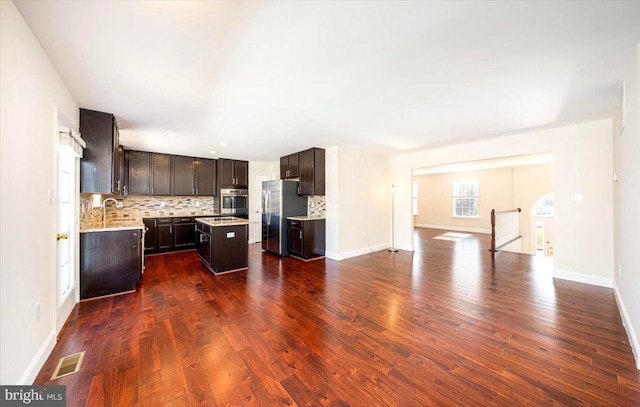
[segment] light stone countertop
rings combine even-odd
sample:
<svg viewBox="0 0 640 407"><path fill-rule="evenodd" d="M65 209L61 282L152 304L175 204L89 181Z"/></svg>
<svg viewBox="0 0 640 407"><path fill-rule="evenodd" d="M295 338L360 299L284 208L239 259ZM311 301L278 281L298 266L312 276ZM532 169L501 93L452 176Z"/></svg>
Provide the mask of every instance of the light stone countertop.
<svg viewBox="0 0 640 407"><path fill-rule="evenodd" d="M287 217L287 219L294 220L303 221L307 221L322 220L326 219L325 217L315 216L290 216L292 217Z"/></svg>
<svg viewBox="0 0 640 407"><path fill-rule="evenodd" d="M108 222L103 227L102 223L85 227L80 227L80 233L91 232L114 231L121 230L125 230L142 229L145 227L142 219L131 219L124 221L112 221Z"/></svg>
<svg viewBox="0 0 640 407"><path fill-rule="evenodd" d="M229 216L222 217L214 218L215 217L196 218L196 221L214 227L230 226L243 225L248 225L254 223L246 219Z"/></svg>

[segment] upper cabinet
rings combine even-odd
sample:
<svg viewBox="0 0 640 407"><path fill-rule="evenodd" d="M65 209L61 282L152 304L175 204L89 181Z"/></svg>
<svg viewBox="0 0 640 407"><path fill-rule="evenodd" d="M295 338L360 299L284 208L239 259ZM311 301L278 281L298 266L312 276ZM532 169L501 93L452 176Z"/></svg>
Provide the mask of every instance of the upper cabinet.
<svg viewBox="0 0 640 407"><path fill-rule="evenodd" d="M137 151L125 150L124 155L124 181L123 194L128 195L184 196L215 196L216 188L216 160Z"/></svg>
<svg viewBox="0 0 640 407"><path fill-rule="evenodd" d="M171 180L172 170L171 166L172 156L165 154L151 153L151 175L150 184L151 188L150 195L172 195Z"/></svg>
<svg viewBox="0 0 640 407"><path fill-rule="evenodd" d="M226 159L218 159L217 177L218 179L218 187L223 187L243 189L248 189L248 162L246 161Z"/></svg>
<svg viewBox="0 0 640 407"><path fill-rule="evenodd" d="M84 109L80 109L80 130L82 137L86 144L80 166L80 192L97 193L121 194L123 170L122 165L122 149L119 149L119 135L116 120L113 114Z"/></svg>
<svg viewBox="0 0 640 407"><path fill-rule="evenodd" d="M299 178L299 188L298 195L304 196L325 195L325 150L316 147L280 158L280 171L281 179L294 178Z"/></svg>
<svg viewBox="0 0 640 407"><path fill-rule="evenodd" d="M173 186L173 191L172 195L187 196L195 195L195 163L196 159L192 157L178 156L172 156L173 162L172 172Z"/></svg>
<svg viewBox="0 0 640 407"><path fill-rule="evenodd" d="M216 189L216 160L209 159L195 158L196 189L195 194L199 196L214 196Z"/></svg>
<svg viewBox="0 0 640 407"><path fill-rule="evenodd" d="M294 153L280 158L280 179L299 178L299 162L298 153Z"/></svg>
<svg viewBox="0 0 640 407"><path fill-rule="evenodd" d="M123 191L124 195L150 195L151 163L151 153L145 152L126 150L124 162L125 170L125 179Z"/></svg>

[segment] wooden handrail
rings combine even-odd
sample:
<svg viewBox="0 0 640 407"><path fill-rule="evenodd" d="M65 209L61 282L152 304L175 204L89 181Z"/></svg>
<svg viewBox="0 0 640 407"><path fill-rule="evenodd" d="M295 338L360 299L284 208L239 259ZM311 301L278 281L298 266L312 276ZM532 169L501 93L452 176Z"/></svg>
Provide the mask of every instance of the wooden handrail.
<svg viewBox="0 0 640 407"><path fill-rule="evenodd" d="M503 244L496 248L496 236L495 232L496 220L496 215L504 214L508 213L517 212L521 212L521 208L516 208L516 209L497 211L494 209L491 210L491 224L492 228L491 233L491 247L489 250L492 254L492 258L498 250L508 244L521 238L523 236L519 236Z"/></svg>
<svg viewBox="0 0 640 407"><path fill-rule="evenodd" d="M499 214L503 214L513 212L521 212L521 208L515 208L517 209L508 210L504 210L500 211L492 210L492 213Z"/></svg>

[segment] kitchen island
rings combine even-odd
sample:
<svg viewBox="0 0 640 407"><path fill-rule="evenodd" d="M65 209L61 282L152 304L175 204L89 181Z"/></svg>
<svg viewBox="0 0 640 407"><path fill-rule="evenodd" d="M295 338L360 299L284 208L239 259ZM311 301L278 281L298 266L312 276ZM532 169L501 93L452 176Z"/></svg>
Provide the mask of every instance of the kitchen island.
<svg viewBox="0 0 640 407"><path fill-rule="evenodd" d="M248 269L248 225L251 223L245 219L233 217L209 217L209 218L197 218L197 252L203 264L207 269L215 274L219 274L226 273Z"/></svg>

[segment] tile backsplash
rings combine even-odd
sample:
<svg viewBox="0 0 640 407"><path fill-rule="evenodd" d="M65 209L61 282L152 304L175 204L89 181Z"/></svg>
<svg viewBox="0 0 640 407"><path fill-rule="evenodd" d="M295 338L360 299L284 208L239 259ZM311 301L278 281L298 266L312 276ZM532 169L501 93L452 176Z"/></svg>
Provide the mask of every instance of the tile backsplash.
<svg viewBox="0 0 640 407"><path fill-rule="evenodd" d="M138 219L154 217L189 216L206 216L220 213L219 200L212 197L174 196L116 196L102 195L100 202L108 197L113 197L123 204L122 208L116 208L114 202L108 202L106 211L107 221L114 221L130 219ZM80 225L86 227L99 225L102 221L102 207L91 208L92 194L82 193L80 199ZM326 202L324 196L308 196L307 216L326 217Z"/></svg>
<svg viewBox="0 0 640 407"><path fill-rule="evenodd" d="M177 196L119 196L114 198L123 204L121 208L116 208L114 202L108 202L106 211L107 221L113 221L131 219L139 219L153 217L190 216L205 216L219 213L219 201L211 197ZM80 223L85 226L99 224L102 220L102 208L91 208L92 194L82 193L80 201ZM100 199L104 199L109 196L104 195Z"/></svg>
<svg viewBox="0 0 640 407"><path fill-rule="evenodd" d="M308 199L307 211L307 215L313 217L326 217L326 205L325 196L309 196Z"/></svg>

